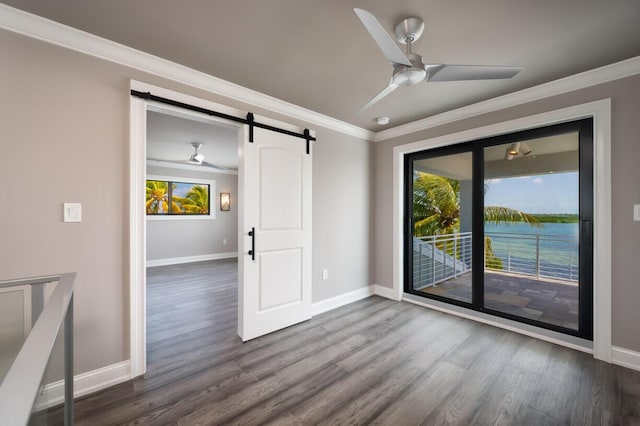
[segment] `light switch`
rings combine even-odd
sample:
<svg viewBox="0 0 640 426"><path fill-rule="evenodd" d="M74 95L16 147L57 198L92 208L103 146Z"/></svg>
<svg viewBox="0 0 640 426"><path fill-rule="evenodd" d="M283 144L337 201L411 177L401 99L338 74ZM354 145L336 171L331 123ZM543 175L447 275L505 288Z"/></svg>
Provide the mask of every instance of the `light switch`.
<svg viewBox="0 0 640 426"><path fill-rule="evenodd" d="M81 203L64 203L63 207L64 211L64 222L81 222Z"/></svg>
<svg viewBox="0 0 640 426"><path fill-rule="evenodd" d="M328 280L328 269L323 269L322 272L322 280Z"/></svg>
<svg viewBox="0 0 640 426"><path fill-rule="evenodd" d="M640 204L635 204L634 207L634 213L633 215L634 221L640 221Z"/></svg>

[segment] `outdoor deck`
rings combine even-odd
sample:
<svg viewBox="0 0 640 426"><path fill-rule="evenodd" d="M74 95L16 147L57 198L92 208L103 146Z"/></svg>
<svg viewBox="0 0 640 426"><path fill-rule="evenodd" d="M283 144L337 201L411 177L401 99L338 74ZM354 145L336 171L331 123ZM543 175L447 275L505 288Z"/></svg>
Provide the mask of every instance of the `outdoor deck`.
<svg viewBox="0 0 640 426"><path fill-rule="evenodd" d="M521 275L485 271L485 306L490 309L577 330L578 326L578 286L576 282L560 280L542 279ZM471 272L466 273L438 284L433 287L427 287L419 291L467 302L471 302Z"/></svg>

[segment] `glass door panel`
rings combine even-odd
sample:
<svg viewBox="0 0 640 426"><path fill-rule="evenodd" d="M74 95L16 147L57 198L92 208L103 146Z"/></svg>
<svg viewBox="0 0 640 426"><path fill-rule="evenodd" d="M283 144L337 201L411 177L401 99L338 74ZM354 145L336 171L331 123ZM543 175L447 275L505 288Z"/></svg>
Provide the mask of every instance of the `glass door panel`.
<svg viewBox="0 0 640 426"><path fill-rule="evenodd" d="M580 169L579 132L574 132L492 146L483 148L484 174L484 308L512 316L577 331L579 327L580 261L579 245L580 191Z"/></svg>
<svg viewBox="0 0 640 426"><path fill-rule="evenodd" d="M447 155L432 155L427 158L415 158L409 161L411 169L408 185L407 199L411 204L407 206L410 213L410 239L407 244L409 274L410 292L427 294L438 298L471 304L472 300L472 196L473 192L472 171L473 154L469 151Z"/></svg>

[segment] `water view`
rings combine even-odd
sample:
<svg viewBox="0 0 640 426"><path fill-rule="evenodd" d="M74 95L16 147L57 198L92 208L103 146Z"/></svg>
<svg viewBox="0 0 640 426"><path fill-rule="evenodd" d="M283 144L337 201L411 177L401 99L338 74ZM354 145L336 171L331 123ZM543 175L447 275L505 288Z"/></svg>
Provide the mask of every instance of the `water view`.
<svg viewBox="0 0 640 426"><path fill-rule="evenodd" d="M485 224L485 236L490 238L494 256L500 259L500 263L488 265L489 269L525 274L540 277L553 278L574 281L578 281L578 223L542 223L540 227L534 227L525 223L508 223L506 224Z"/></svg>

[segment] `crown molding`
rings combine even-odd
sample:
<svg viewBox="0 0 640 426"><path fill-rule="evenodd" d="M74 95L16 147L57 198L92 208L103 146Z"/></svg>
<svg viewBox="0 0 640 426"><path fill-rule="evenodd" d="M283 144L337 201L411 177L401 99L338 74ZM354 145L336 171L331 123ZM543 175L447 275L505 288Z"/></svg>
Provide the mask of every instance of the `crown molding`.
<svg viewBox="0 0 640 426"><path fill-rule="evenodd" d="M108 61L132 68L257 107L348 135L368 140L372 140L375 133L337 119L267 95L173 62L83 31L0 3L0 28Z"/></svg>
<svg viewBox="0 0 640 426"><path fill-rule="evenodd" d="M399 126L377 132L372 139L374 143L405 135L487 113L539 100L553 96L640 74L640 56L629 59L591 70L518 91L432 116Z"/></svg>
<svg viewBox="0 0 640 426"><path fill-rule="evenodd" d="M640 56L529 88L449 111L399 126L376 132L365 129L221 79L176 63L71 27L0 3L0 28L151 74L241 102L348 135L375 142L379 142L483 114L511 107L639 74L640 70Z"/></svg>

